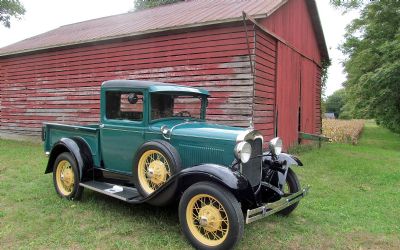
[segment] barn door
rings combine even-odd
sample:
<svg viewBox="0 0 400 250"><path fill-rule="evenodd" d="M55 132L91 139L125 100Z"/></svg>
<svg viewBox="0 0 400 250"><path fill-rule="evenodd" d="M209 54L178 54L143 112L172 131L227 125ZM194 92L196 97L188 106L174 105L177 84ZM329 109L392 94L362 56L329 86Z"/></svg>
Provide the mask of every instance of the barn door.
<svg viewBox="0 0 400 250"><path fill-rule="evenodd" d="M278 43L278 52L277 75L277 89L275 119L276 122L275 127L276 134L283 139L285 149L297 143L298 141L300 99L300 83L301 79L300 72L301 59L300 55L295 52L282 43Z"/></svg>
<svg viewBox="0 0 400 250"><path fill-rule="evenodd" d="M316 84L315 82L316 68L315 64L311 61L305 58L302 58L301 63L301 93L300 98L301 96L300 129L301 132L310 133L315 133L315 108L316 102L315 98Z"/></svg>

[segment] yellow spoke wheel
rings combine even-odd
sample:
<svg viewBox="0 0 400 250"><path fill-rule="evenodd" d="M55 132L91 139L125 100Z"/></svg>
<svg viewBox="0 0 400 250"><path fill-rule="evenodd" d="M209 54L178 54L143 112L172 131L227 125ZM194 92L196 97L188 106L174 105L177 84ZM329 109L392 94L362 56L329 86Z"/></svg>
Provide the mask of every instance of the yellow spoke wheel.
<svg viewBox="0 0 400 250"><path fill-rule="evenodd" d="M57 164L56 171L56 180L57 186L59 190L62 195L66 196L70 195L73 191L75 183L75 179L74 172L73 170L70 162L66 160L62 160Z"/></svg>
<svg viewBox="0 0 400 250"><path fill-rule="evenodd" d="M151 194L165 183L171 176L171 168L166 158L160 151L156 150L148 150L142 154L139 160L138 165L138 177L139 183L141 187L147 194Z"/></svg>
<svg viewBox="0 0 400 250"><path fill-rule="evenodd" d="M212 182L199 182L192 185L186 189L181 198L179 205L179 219L182 226L182 230L185 235L193 246L197 249L232 249L241 238L243 234L244 224L244 219L242 210L239 202L235 196L227 189L223 186Z"/></svg>
<svg viewBox="0 0 400 250"><path fill-rule="evenodd" d="M61 197L72 200L79 200L81 197L84 188L80 186L79 170L76 161L74 157L71 153L67 152L62 152L64 153L59 154L55 160L53 166L53 181L56 191Z"/></svg>
<svg viewBox="0 0 400 250"><path fill-rule="evenodd" d="M186 216L187 222L189 229L194 237L200 242L205 245L210 246L215 246L219 245L224 242L229 232L229 222L227 214L225 209L217 199L210 195L206 194L198 194L191 199L186 209Z"/></svg>

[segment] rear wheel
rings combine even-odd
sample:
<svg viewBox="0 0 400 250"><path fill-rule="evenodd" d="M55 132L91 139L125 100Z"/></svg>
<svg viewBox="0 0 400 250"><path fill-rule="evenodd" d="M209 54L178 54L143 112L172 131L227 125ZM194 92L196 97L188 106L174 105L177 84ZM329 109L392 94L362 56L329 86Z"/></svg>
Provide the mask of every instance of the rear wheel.
<svg viewBox="0 0 400 250"><path fill-rule="evenodd" d="M183 232L193 246L197 249L231 249L240 240L243 234L244 224L244 220L240 205L236 198L224 187L208 182L195 183L184 192L179 204L179 217Z"/></svg>
<svg viewBox="0 0 400 250"><path fill-rule="evenodd" d="M80 181L79 178L79 173L76 161L74 157L68 152L64 152L57 157L54 164L53 169L53 180L56 191L61 197L66 198L71 200L76 199L80 199L83 191L83 187L79 186Z"/></svg>
<svg viewBox="0 0 400 250"><path fill-rule="evenodd" d="M286 195L298 192L301 188L300 183L294 171L290 168L289 168L286 179L286 183L283 189L284 194ZM278 212L279 215L287 216L288 215L294 210L295 210L299 203L298 201L290 206Z"/></svg>

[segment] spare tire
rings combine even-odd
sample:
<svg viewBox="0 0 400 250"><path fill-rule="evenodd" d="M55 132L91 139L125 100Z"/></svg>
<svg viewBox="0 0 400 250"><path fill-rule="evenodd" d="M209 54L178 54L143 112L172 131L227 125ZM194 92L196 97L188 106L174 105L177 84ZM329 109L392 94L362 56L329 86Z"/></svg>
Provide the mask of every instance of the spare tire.
<svg viewBox="0 0 400 250"><path fill-rule="evenodd" d="M150 195L166 183L173 175L181 170L181 159L177 151L170 143L159 140L144 143L137 152L133 168L133 180L136 187L139 192L143 197L147 197ZM168 188L168 193L175 193L177 184L177 182Z"/></svg>

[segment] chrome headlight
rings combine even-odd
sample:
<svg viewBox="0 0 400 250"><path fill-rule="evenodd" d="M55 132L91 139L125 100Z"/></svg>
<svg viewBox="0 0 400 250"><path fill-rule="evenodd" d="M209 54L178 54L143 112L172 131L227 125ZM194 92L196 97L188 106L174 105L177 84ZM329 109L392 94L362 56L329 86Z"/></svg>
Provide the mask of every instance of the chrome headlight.
<svg viewBox="0 0 400 250"><path fill-rule="evenodd" d="M164 125L162 126L161 126L160 130L162 134L165 139L170 139L171 135L171 129L168 128L168 126Z"/></svg>
<svg viewBox="0 0 400 250"><path fill-rule="evenodd" d="M278 137L271 139L269 143L269 148L272 154L277 155L281 154L283 146L283 144L282 140Z"/></svg>
<svg viewBox="0 0 400 250"><path fill-rule="evenodd" d="M249 160L251 156L252 149L251 145L247 142L246 141L242 141L236 145L234 150L235 156L235 157L243 163L247 163Z"/></svg>

